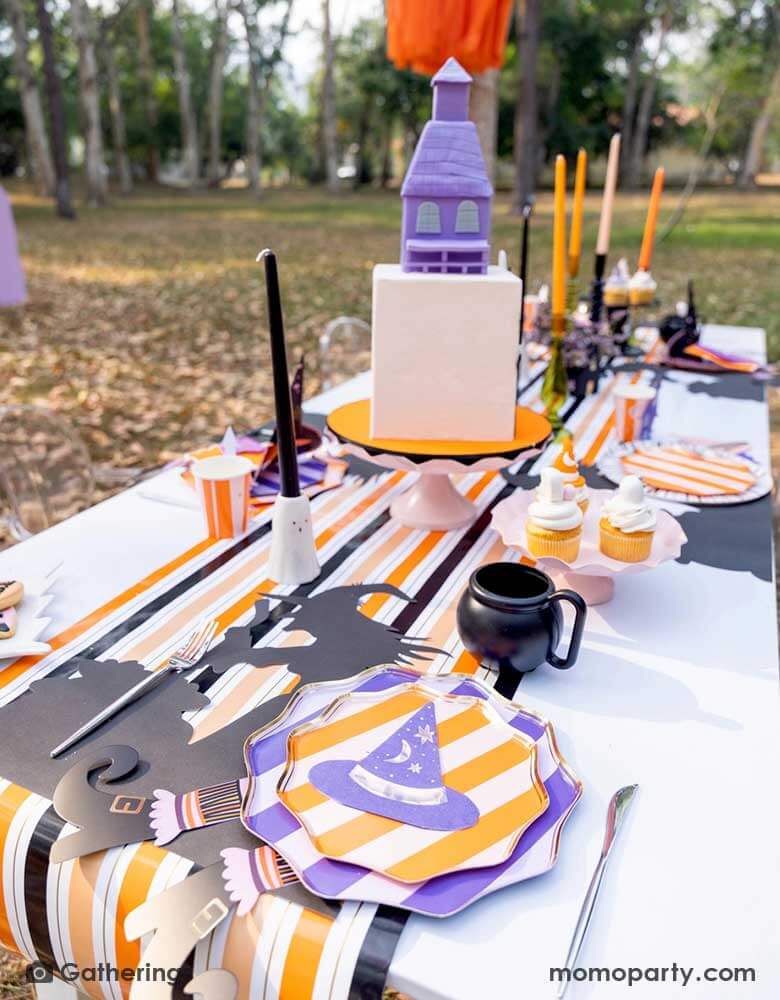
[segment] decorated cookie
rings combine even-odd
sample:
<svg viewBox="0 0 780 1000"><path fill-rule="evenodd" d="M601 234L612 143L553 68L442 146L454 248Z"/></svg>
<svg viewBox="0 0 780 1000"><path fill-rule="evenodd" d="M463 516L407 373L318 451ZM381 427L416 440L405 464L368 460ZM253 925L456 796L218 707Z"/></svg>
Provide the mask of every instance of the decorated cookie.
<svg viewBox="0 0 780 1000"><path fill-rule="evenodd" d="M0 581L0 611L17 605L21 601L24 594L24 588L22 583L17 580L12 580L8 581Z"/></svg>
<svg viewBox="0 0 780 1000"><path fill-rule="evenodd" d="M17 614L15 608L11 607L0 611L0 640L12 638L15 634L17 629Z"/></svg>

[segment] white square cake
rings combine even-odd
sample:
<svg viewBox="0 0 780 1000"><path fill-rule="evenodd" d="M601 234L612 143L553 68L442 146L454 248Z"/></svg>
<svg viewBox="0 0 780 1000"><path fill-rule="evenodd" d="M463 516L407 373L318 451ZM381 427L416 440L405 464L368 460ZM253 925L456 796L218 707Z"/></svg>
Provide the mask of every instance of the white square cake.
<svg viewBox="0 0 780 1000"><path fill-rule="evenodd" d="M486 274L426 273L403 271L400 265L380 264L373 271L372 342L373 368L372 437L427 440L508 441L514 438L518 346L522 291L521 280L505 268L490 266Z"/></svg>

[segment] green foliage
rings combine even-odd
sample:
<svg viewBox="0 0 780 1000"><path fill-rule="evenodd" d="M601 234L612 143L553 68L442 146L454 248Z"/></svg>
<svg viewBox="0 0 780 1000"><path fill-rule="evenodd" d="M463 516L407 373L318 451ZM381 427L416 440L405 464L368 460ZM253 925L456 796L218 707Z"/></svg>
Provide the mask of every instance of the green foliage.
<svg viewBox="0 0 780 1000"><path fill-rule="evenodd" d="M719 4L720 18L709 42L706 66L710 80L724 87L724 96L719 113L719 125L713 148L713 154L728 162L741 153L746 145L759 98L766 90L768 78L780 58L780 12L775 2L758 2L742 0L724 0Z"/></svg>
<svg viewBox="0 0 780 1000"><path fill-rule="evenodd" d="M640 87L648 68L661 19L667 15L678 42L664 61L652 108L649 147L676 141L697 149L704 129L702 115L688 114L684 126L668 115L669 105L704 108L713 90L725 90L711 156L738 163L771 71L780 56L780 14L775 0L610 0L544 0L538 66L540 159L548 162L557 151L572 157L581 145L593 156L604 153L612 130L620 126L632 52L641 44ZM430 110L429 78L394 68L386 58L383 20L366 17L336 41L337 140L342 164L354 168L354 184L383 184L400 174ZM177 159L182 139L172 55L170 5L154 2L150 28L159 118L151 136L138 60L137 4L120 3L107 15L99 4L91 3L92 15L110 20L109 38L117 62L131 161L144 164L149 144L157 146L161 162ZM254 15L262 10L261 71L268 80L262 136L264 165L270 172L313 181L321 180L319 78L312 79L303 111L291 102L278 67L277 38L284 7L273 0L246 0ZM246 42L240 17L230 17L223 105L222 153L226 163L245 153L247 92ZM185 48L205 156L207 127L206 116L214 17L213 5L189 4L182 3ZM0 173L11 171L26 158L21 112L11 54L10 32L0 5ZM68 132L72 141L80 137L77 56L71 37L68 0L52 0L59 71L63 81ZM518 62L515 32L512 28L499 82L498 155L508 160L513 154ZM32 0L25 0L33 64L39 71L41 62ZM101 88L108 160L111 148L106 88ZM693 43L690 54L679 40L685 36Z"/></svg>
<svg viewBox="0 0 780 1000"><path fill-rule="evenodd" d="M397 70L385 56L384 26L376 20L361 20L347 37L339 40L336 51L336 85L339 139L343 149L352 152L355 161L356 183L365 183L374 179L385 180L391 151L389 147L396 126L406 136L409 145L417 139L430 111L431 92L429 78L404 70Z"/></svg>

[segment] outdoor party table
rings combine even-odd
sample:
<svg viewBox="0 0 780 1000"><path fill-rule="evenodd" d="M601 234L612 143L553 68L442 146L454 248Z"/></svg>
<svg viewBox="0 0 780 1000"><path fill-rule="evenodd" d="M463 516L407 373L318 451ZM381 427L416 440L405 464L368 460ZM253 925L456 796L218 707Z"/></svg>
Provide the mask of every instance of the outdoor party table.
<svg viewBox="0 0 780 1000"><path fill-rule="evenodd" d="M584 785L584 794L563 831L558 862L551 872L488 896L454 917L438 919L384 913L372 904L346 903L329 918L285 898L266 896L247 918L230 914L196 949L191 971L223 966L238 976L239 997L332 1000L376 996L382 981L418 1000L553 996L549 968L560 967L603 839L606 804L617 787L638 781L640 792L615 853L579 964L617 972L614 983L573 983L575 997L774 997L780 980L778 937L778 664L769 497L740 506L707 508L664 503L679 518L689 539L679 560L621 580L612 602L590 609L581 659L568 673L544 667L524 677L515 698L554 723L563 755ZM54 812L48 752L60 736L53 704L50 729L33 734L41 758L7 739L8 725L33 680L67 671L77 655L159 664L202 616L218 616L221 628L250 619L257 592L275 588L265 577L269 514L261 515L238 542L205 540L198 510L182 505L170 472L135 487L0 555L0 576L21 564L35 570L63 562L50 611L52 652L0 667L0 943L51 966L135 966L142 956L138 942L126 942L122 928L128 911L215 858L214 843L232 844L237 824L214 828L205 854L194 831L164 849L147 844L120 847L56 866L48 860L52 842L72 831ZM486 561L516 557L489 526L491 508L512 489L498 472L467 474L459 484L480 509L474 525L446 534L412 530L389 520L388 507L413 474L361 469L340 487L313 500L314 527L323 571L310 593L349 582L388 581L416 599L413 605L383 593L369 597L363 613L442 648L429 669L490 675L458 644L454 606L473 568ZM656 433L747 442L759 462L769 462L767 411L760 384L746 376L667 371L660 388ZM211 706L192 717L196 740L210 736L276 691L294 687L280 648L279 665L258 670L240 665L210 683ZM611 390L622 374L618 366L603 377L598 393L568 404L563 413L580 461L590 466L613 438ZM708 327L703 338L713 345L764 360L764 335L759 329ZM369 376L362 376L308 404L317 413L367 393ZM509 472L513 483L531 486L550 450ZM80 982L91 996L119 1000L129 984ZM620 971L629 967L667 971L629 991ZM520 402L541 409L539 376L524 391ZM735 987L736 968L756 970L754 985ZM282 620L259 640L278 644ZM76 755L51 765L63 775ZM680 967L693 970L684 993ZM236 777L241 774L241 746L235 747ZM102 742L118 742L107 725Z"/></svg>

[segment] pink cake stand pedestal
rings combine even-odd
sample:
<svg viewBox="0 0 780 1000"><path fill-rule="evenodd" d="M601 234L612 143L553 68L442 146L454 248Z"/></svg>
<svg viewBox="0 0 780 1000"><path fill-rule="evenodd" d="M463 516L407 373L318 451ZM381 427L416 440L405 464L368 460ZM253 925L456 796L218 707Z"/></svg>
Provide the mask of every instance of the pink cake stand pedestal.
<svg viewBox="0 0 780 1000"><path fill-rule="evenodd" d="M614 597L616 579L620 576L645 572L679 556L688 537L675 518L664 510L657 510L657 525L649 558L642 563L625 563L604 555L599 549L599 531L600 511L603 504L613 493L608 490L589 490L590 505L585 516L582 541L577 559L570 564L558 559L532 556L527 548L525 526L528 508L535 498L532 490L517 490L514 494L499 503L493 511L492 524L506 545L519 549L525 557L532 560L555 580L556 584L577 591L590 606L606 603Z"/></svg>
<svg viewBox="0 0 780 1000"><path fill-rule="evenodd" d="M343 451L388 469L418 472L419 477L414 484L391 504L391 516L405 526L428 530L451 531L471 523L477 515L476 506L458 491L450 477L472 472L494 471L538 454L550 438L551 426L546 418L526 408L517 407L515 438L509 442L426 441L375 439L370 436L370 400L360 400L332 411L327 420L328 431L341 443Z"/></svg>

